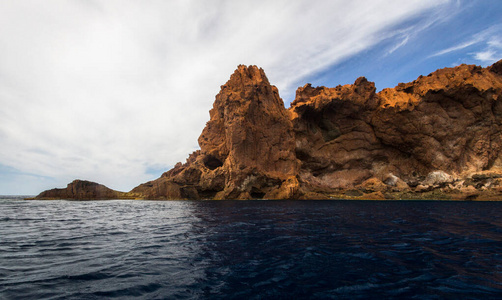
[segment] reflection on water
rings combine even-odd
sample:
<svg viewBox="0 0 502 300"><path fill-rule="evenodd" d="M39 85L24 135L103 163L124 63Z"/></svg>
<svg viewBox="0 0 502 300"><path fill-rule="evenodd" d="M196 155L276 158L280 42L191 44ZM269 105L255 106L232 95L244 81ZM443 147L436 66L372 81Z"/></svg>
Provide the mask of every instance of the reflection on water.
<svg viewBox="0 0 502 300"><path fill-rule="evenodd" d="M409 298L415 296L423 298L494 297L502 293L502 225L499 214L502 203L442 202L288 201L88 201L84 202L0 200L0 298L125 298L256 298Z"/></svg>

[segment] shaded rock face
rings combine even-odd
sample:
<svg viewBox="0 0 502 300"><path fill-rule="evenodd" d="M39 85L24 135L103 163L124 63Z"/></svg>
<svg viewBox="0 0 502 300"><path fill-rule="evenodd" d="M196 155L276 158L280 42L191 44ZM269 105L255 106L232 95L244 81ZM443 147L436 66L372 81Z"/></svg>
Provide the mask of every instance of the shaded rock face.
<svg viewBox="0 0 502 300"><path fill-rule="evenodd" d="M376 136L381 139L383 144L397 149L430 171L435 170L443 170L449 173L475 172L492 168L500 154L501 140L502 100L502 88L500 75L475 66L462 65L458 67L439 70L426 77L422 77L411 83L401 84L397 88L381 91L381 102L384 107L375 114L372 120ZM400 172L408 173L406 168Z"/></svg>
<svg viewBox="0 0 502 300"><path fill-rule="evenodd" d="M126 193L120 192L110 189L103 185L93 182L82 180L75 180L66 186L68 187L61 189L53 189L45 191L39 194L35 199L72 199L76 200L105 199L114 199L127 198Z"/></svg>
<svg viewBox="0 0 502 300"><path fill-rule="evenodd" d="M285 108L276 88L270 84L263 70L254 66L239 66L217 95L207 124L198 140L201 149L191 154L184 164L179 163L156 180L142 184L127 193L127 197L154 199L301 199L339 198L398 199L403 197L473 199L502 197L502 134L502 60L486 68L470 65L442 69L409 83L404 83L377 93L374 84L363 77L357 79L355 83L334 88L305 86L299 88L289 110Z"/></svg>
<svg viewBox="0 0 502 300"><path fill-rule="evenodd" d="M348 188L358 184L370 177L375 177L384 182L390 173L411 183L436 170L459 175L485 170L499 166L499 157L502 144L501 137L502 79L500 75L500 61L491 67L484 69L480 67L464 65L454 68L445 68L411 82L375 94L374 84L361 77L352 85L340 86L336 88L313 88L308 85L298 89L297 96L290 109L293 113L293 121L296 134L296 153L302 162L302 178L313 187L338 188Z"/></svg>
<svg viewBox="0 0 502 300"><path fill-rule="evenodd" d="M372 169L381 164L388 165L381 142L376 136L371 124L372 115L378 106L379 99L375 93L375 85L364 78L360 78L352 85L339 86L335 88L318 87L314 88L308 85L298 89L296 95L296 99L292 102L290 110L295 133L295 153L301 161L301 167L300 176L303 182L310 185L308 189L316 189L349 188L373 175Z"/></svg>

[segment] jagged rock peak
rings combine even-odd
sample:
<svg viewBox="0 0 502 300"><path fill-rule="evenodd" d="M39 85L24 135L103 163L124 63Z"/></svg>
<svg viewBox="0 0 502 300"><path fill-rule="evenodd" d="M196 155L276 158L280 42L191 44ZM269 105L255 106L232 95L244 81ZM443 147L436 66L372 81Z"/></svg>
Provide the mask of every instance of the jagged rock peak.
<svg viewBox="0 0 502 300"><path fill-rule="evenodd" d="M198 140L201 148L202 152L211 153L216 156L219 160L223 161L233 147L238 146L238 142L233 140L249 137L250 132L243 133L246 128L241 126L246 126L250 124L263 125L266 123L268 118L273 116L283 120L282 123L289 122L289 118L283 102L279 95L277 88L271 85L268 80L263 69L253 66L249 66L239 65L228 81L221 88L220 92L216 95L213 107L210 111L210 119L207 124ZM263 128L259 130L265 130L268 128ZM259 127L254 127L255 131Z"/></svg>
<svg viewBox="0 0 502 300"><path fill-rule="evenodd" d="M192 154L185 164L178 164L159 179L143 184L131 191L135 195L146 198L163 199L250 199L255 198L280 199L295 198L299 185L296 176L299 166L294 150L295 144L291 121L276 88L270 84L263 70L255 66L246 66L240 65L216 96L210 114L210 118L198 140L201 150Z"/></svg>
<svg viewBox="0 0 502 300"><path fill-rule="evenodd" d="M198 140L205 166L211 170L207 176L222 172L225 182L225 198L231 197L248 198L253 188L263 190L263 186L269 185L275 187L280 186L282 182L297 173L298 165L294 152L294 138L291 121L276 87L270 84L263 69L253 66L246 66L240 65L227 82L216 97L213 107L210 112L210 119Z"/></svg>
<svg viewBox="0 0 502 300"><path fill-rule="evenodd" d="M278 105L284 108L284 101L280 98L278 90L275 86L271 85L263 69L253 65L249 66L239 65L230 78L221 88L220 92L217 96L213 106L213 110L223 104L227 105L230 102L241 102L242 99L248 102L256 101L260 104L267 105L267 104ZM211 119L214 112L210 111Z"/></svg>
<svg viewBox="0 0 502 300"><path fill-rule="evenodd" d="M298 88L296 92L296 96L290 107L290 111L294 112L304 109L307 107L318 109L327 105L331 107L335 101L347 101L351 103L347 105L369 106L369 107L373 108L377 105L377 101L375 99L375 92L376 90L374 82L369 81L364 77L359 77L353 84L339 85L333 88L323 87L325 86L313 87L310 83Z"/></svg>
<svg viewBox="0 0 502 300"><path fill-rule="evenodd" d="M222 88L226 87L236 89L241 89L247 86L253 86L259 84L270 85L267 77L263 69L258 67L255 65L246 66L244 65L239 65L225 85Z"/></svg>

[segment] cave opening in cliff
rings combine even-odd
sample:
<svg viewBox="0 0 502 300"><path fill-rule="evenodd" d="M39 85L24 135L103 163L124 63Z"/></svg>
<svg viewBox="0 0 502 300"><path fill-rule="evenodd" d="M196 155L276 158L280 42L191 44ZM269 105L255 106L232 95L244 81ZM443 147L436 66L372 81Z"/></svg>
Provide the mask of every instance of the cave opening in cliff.
<svg viewBox="0 0 502 300"><path fill-rule="evenodd" d="M200 199L214 199L214 198L219 191L217 190L201 190L203 191L198 191L198 192Z"/></svg>
<svg viewBox="0 0 502 300"><path fill-rule="evenodd" d="M263 199L263 198L265 195L266 194L259 189L260 188L254 187L253 187L250 192L250 196L254 199Z"/></svg>
<svg viewBox="0 0 502 300"><path fill-rule="evenodd" d="M205 166L209 169L211 170L215 170L217 168L222 166L223 164L219 159L211 155L207 155L204 159L203 161Z"/></svg>

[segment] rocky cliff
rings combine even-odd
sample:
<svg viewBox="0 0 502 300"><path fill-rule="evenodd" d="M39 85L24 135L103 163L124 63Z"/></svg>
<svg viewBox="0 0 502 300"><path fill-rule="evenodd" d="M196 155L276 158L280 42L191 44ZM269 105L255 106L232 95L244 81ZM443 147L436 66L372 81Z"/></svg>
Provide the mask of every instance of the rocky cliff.
<svg viewBox="0 0 502 300"><path fill-rule="evenodd" d="M475 199L502 199L502 158L502 60L487 68L470 65L442 69L413 81L377 93L374 84L362 76L352 84L333 88L305 86L298 89L289 109L285 108L276 87L270 84L263 70L255 66L239 66L217 96L210 112L210 119L199 138L200 150L192 153L184 164L180 163L156 180L142 184L128 193L126 197L153 199L315 199L322 198L391 199L408 198Z"/></svg>
<svg viewBox="0 0 502 300"><path fill-rule="evenodd" d="M175 199L239 199L264 198L269 199L296 198L299 186L297 175L300 169L300 162L295 155L295 134L293 130L293 124L276 87L270 84L263 70L256 67L239 66L226 84L222 86L210 112L210 119L198 140L201 150L192 154L184 165L179 164L172 170L165 173L157 180L140 185L130 192L139 197Z"/></svg>

